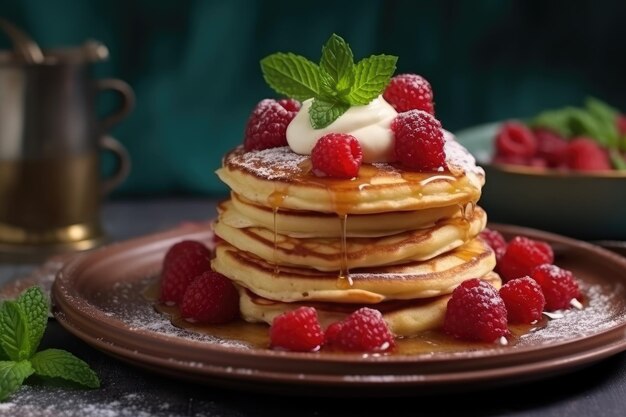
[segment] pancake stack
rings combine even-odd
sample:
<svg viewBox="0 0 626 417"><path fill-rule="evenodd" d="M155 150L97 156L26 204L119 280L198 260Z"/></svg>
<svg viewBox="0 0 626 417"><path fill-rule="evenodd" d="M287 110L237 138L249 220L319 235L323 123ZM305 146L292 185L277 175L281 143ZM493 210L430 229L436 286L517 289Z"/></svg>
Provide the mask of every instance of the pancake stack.
<svg viewBox="0 0 626 417"><path fill-rule="evenodd" d="M477 204L484 181L484 171L476 166L474 158L446 131L445 148L448 169L433 173L410 172L388 163L363 164L356 179L344 180L315 176L311 171L310 156L295 154L288 146L247 152L241 146L227 154L217 174L232 190L231 198L219 205L215 232L223 241L217 247L212 269L230 278L239 289L241 314L246 321L270 323L277 315L304 305L315 307L323 325L338 320L363 306L371 307L381 311L391 330L396 336L410 336L442 325L447 302L453 289L463 281L472 278L481 278L500 288L500 278L493 271L496 262L492 249L477 236L486 225L486 214Z"/></svg>

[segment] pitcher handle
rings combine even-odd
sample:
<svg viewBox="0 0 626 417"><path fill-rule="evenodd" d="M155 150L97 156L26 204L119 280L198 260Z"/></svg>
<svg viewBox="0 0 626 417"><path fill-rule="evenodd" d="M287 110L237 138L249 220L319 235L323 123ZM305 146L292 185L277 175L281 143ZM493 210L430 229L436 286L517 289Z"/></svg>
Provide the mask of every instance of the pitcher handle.
<svg viewBox="0 0 626 417"><path fill-rule="evenodd" d="M117 162L117 166L115 171L112 176L104 181L102 185L102 195L105 196L115 189L129 174L131 165L129 154L125 147L118 141L112 137L104 134L99 141L99 146L104 150L112 152L116 158Z"/></svg>
<svg viewBox="0 0 626 417"><path fill-rule="evenodd" d="M121 105L119 109L111 114L105 117L101 122L102 127L104 132L109 131L112 127L118 123L132 111L135 103L135 96L132 87L122 80L116 79L102 79L96 81L96 88L100 91L113 91L120 95L122 99Z"/></svg>

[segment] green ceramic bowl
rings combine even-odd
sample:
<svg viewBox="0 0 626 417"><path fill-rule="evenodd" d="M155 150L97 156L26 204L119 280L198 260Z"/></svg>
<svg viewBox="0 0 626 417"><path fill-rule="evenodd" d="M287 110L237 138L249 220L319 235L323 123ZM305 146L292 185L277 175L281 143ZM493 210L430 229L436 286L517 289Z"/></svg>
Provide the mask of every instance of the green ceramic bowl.
<svg viewBox="0 0 626 417"><path fill-rule="evenodd" d="M493 123L466 129L456 133L457 138L477 159L486 172L486 183L479 203L487 212L490 221L530 227L553 232L584 240L626 240L626 172L589 173L567 173L549 170L545 171L526 167L516 166L493 165L489 163L491 156L493 139L501 123Z"/></svg>

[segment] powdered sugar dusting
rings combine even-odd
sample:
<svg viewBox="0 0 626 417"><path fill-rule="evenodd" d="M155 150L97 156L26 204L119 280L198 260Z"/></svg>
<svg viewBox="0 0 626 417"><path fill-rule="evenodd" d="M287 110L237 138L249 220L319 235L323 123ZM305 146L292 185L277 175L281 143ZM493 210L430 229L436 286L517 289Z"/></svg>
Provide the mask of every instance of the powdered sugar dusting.
<svg viewBox="0 0 626 417"><path fill-rule="evenodd" d="M279 147L247 152L240 146L226 156L225 165L230 167L242 169L264 179L271 180L286 180L294 176L304 172L304 170L301 166L303 162L310 158L305 155L300 155L295 153L288 147Z"/></svg>
<svg viewBox="0 0 626 417"><path fill-rule="evenodd" d="M444 131L444 136L445 140L444 149L446 156L446 160L449 169L454 175L459 176L463 174L471 173L480 177L484 177L485 175L484 171L481 167L477 166L476 161L473 155L457 141L451 133Z"/></svg>

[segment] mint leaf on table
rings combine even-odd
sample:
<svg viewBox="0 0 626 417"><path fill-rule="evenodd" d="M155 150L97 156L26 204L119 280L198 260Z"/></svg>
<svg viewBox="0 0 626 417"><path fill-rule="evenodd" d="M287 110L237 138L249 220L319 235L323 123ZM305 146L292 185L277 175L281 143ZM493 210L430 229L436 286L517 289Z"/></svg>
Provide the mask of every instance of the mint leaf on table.
<svg viewBox="0 0 626 417"><path fill-rule="evenodd" d="M89 388L97 388L100 384L98 377L87 364L70 353L59 349L49 349L35 353L45 331L48 315L48 304L45 296L39 287L32 287L23 292L15 301L5 301L0 306L0 401L4 400L21 386L26 378L35 373L41 376L64 379Z"/></svg>
<svg viewBox="0 0 626 417"><path fill-rule="evenodd" d="M344 39L334 33L323 47L320 63L320 67L323 72L328 75L333 82L332 88L339 92L350 89L354 81L354 69L353 54L349 46Z"/></svg>
<svg viewBox="0 0 626 417"><path fill-rule="evenodd" d="M337 101L327 101L320 99L313 100L313 102L309 110L309 114L312 125L314 129L320 129L328 126L344 113L345 113L351 105Z"/></svg>
<svg viewBox="0 0 626 417"><path fill-rule="evenodd" d="M290 53L275 53L261 60L261 66L263 75L265 80L269 86L279 93L300 100L305 100L320 95L320 69L316 64L301 56Z"/></svg>
<svg viewBox="0 0 626 417"><path fill-rule="evenodd" d="M68 380L89 388L97 388L101 385L99 379L95 372L87 364L70 353L63 350L55 349L48 349L43 351L36 353L30 360L36 375L63 379Z"/></svg>
<svg viewBox="0 0 626 417"><path fill-rule="evenodd" d="M0 361L0 401L4 401L9 396L15 392L23 383L25 379L33 373L33 369L31 365L27 360L18 362L12 361Z"/></svg>
<svg viewBox="0 0 626 417"><path fill-rule="evenodd" d="M329 125L354 105L366 105L382 94L396 68L397 57L386 55L374 55L360 61L355 65L352 51L344 39L334 33L324 45L319 66L301 56L290 53L276 53L261 59L261 68L265 80L272 89L279 93L298 100L314 99L308 114L312 125L316 130Z"/></svg>
<svg viewBox="0 0 626 417"><path fill-rule="evenodd" d="M0 344L5 352L12 361L21 361L29 358L31 350L26 319L21 307L17 302L11 301L5 301L0 308Z"/></svg>
<svg viewBox="0 0 626 417"><path fill-rule="evenodd" d="M48 312L49 308L47 300L42 290L38 287L31 287L21 294L16 302L21 307L22 311L25 315L27 329L30 349L28 356L30 356L36 351L43 336L48 320Z"/></svg>

